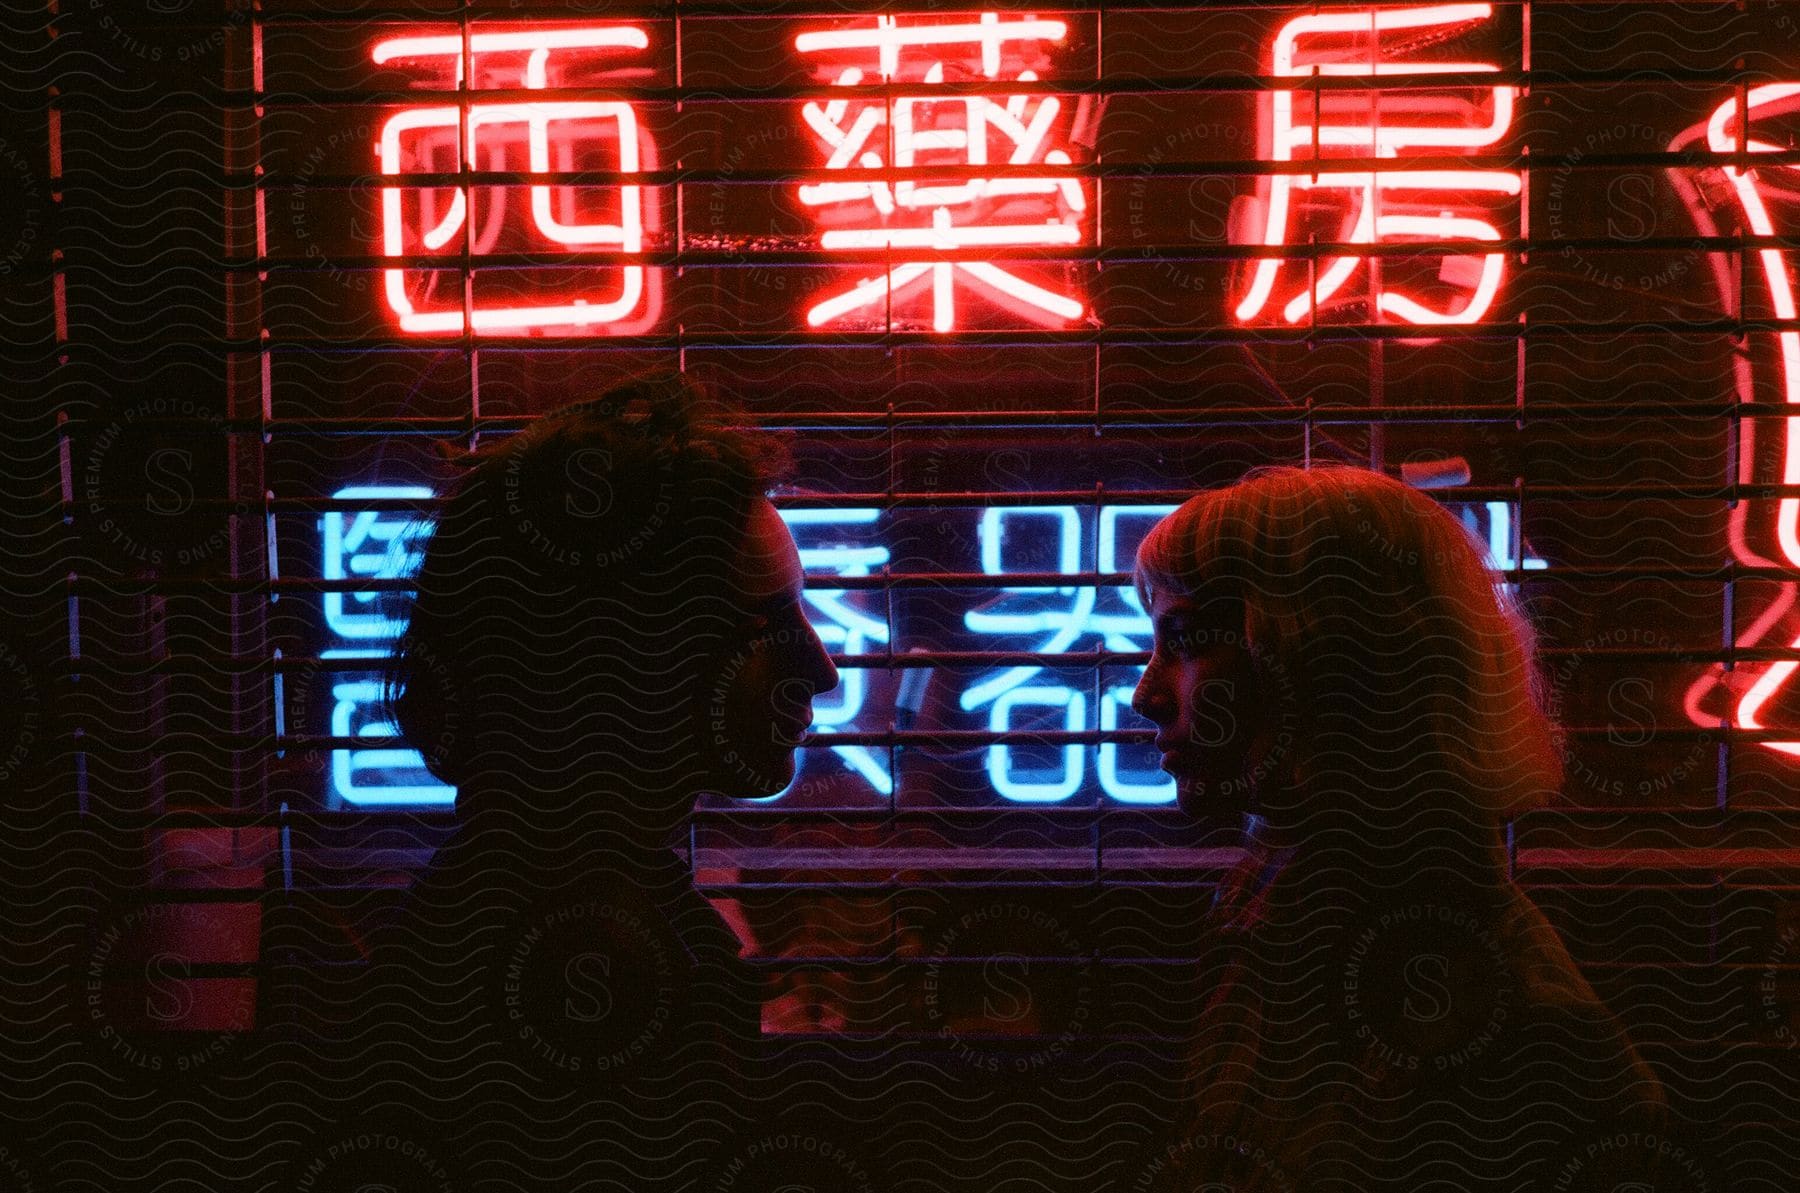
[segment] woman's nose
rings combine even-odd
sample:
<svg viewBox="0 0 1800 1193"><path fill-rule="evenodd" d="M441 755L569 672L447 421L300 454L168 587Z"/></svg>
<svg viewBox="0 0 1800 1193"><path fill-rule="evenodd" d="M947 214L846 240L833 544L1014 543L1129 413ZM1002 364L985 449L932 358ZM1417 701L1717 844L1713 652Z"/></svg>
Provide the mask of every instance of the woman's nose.
<svg viewBox="0 0 1800 1193"><path fill-rule="evenodd" d="M1159 725L1166 723L1168 713L1172 706L1168 698L1166 677L1161 666L1154 662L1146 668L1133 693L1131 707L1137 714Z"/></svg>

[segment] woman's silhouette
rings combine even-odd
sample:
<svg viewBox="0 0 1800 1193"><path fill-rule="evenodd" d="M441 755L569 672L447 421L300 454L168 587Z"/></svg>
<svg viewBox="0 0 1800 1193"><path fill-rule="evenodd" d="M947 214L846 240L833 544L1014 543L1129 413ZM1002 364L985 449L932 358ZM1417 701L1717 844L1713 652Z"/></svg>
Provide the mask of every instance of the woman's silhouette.
<svg viewBox="0 0 1800 1193"><path fill-rule="evenodd" d="M1195 496L1156 527L1138 553L1136 583L1155 624L1155 649L1133 703L1154 724L1183 809L1197 816L1244 815L1247 860L1221 884L1215 913L1221 945L1191 1057L1192 1089L1177 1138L1158 1159L1169 1180L1219 1189L1531 1189L1586 1188L1642 1171L1628 1159L1564 1162L1611 1123L1653 1127L1662 1121L1662 1091L1546 920L1511 878L1502 823L1551 797L1562 779L1557 737L1537 698L1527 626L1465 532L1446 510L1398 481L1359 468L1263 469L1235 486Z"/></svg>
<svg viewBox="0 0 1800 1193"><path fill-rule="evenodd" d="M699 792L768 797L789 784L814 695L836 686L836 671L803 612L799 555L766 494L784 464L779 442L733 427L729 414L679 378L649 378L539 420L523 433L468 458L442 504L415 576L409 622L392 661L389 702L402 733L440 778L457 786L457 827L409 892L404 914L378 942L367 980L356 985L343 1032L355 1051L347 1105L362 1129L433 1135L459 1181L496 1187L561 1188L582 1180L640 1189L687 1187L731 1163L731 1150L762 1115L743 1079L758 1038L760 996L733 932L693 886L689 864L677 854Z"/></svg>

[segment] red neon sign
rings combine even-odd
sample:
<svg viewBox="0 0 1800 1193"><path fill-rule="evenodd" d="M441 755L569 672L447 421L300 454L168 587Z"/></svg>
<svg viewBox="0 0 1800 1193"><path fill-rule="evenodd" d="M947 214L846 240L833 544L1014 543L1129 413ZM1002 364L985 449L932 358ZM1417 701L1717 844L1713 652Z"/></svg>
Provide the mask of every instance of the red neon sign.
<svg viewBox="0 0 1800 1193"><path fill-rule="evenodd" d="M1759 87L1719 105L1705 123L1679 135L1669 148L1683 151L1704 131L1708 149L1720 154L1781 152L1790 145L1754 136L1753 124L1800 112L1800 84L1784 83ZM1800 661L1782 660L1728 674L1718 666L1690 686L1684 703L1689 717L1699 725L1717 725L1722 717L1705 715L1704 703L1717 690L1736 696L1722 719L1739 729L1763 729L1762 710L1800 669ZM1791 192L1795 165L1778 165L1748 169L1726 164L1720 168L1747 232L1771 237L1782 232L1771 212L1771 202L1778 193ZM1770 560L1751 545L1749 518L1764 507L1760 502L1742 502L1731 512L1730 539L1735 557L1752 566L1780 563L1800 569L1800 499L1784 496L1777 503L1773 535L1781 561ZM1769 300L1777 319L1794 319L1800 311L1784 250L1767 248L1757 251ZM1736 640L1739 647L1754 646L1781 625L1796 603L1795 583L1781 583L1778 596ZM1779 385L1785 403L1800 407L1800 331L1778 331ZM1800 416L1785 417L1779 453L1781 484L1800 484ZM1756 421L1743 423L1742 480L1753 480L1757 470ZM1711 214L1691 186L1682 187L1697 223L1707 235L1718 232ZM1800 740L1770 740L1758 744L1781 755L1800 756ZM1747 374L1741 381L1746 401L1754 397ZM1789 647L1800 648L1800 638L1789 631ZM1720 291L1730 293L1732 288L1726 279Z"/></svg>
<svg viewBox="0 0 1800 1193"><path fill-rule="evenodd" d="M647 168L652 149L629 102L598 100L488 102L435 106L408 108L387 120L375 149L383 175L468 169L523 170L532 173L592 168L631 174ZM384 297L403 331L419 334L476 333L516 334L536 330L618 334L641 331L654 321L657 305L653 272L638 264L603 270L617 280L549 302L518 305L470 303L466 321L462 294L434 295L439 273L430 269L384 269ZM371 55L377 64L405 62L452 69L440 85L481 87L514 86L537 90L560 85L560 73L589 55L644 50L649 40L639 27L620 25L470 35L467 46L457 34L391 38L376 44ZM382 188L382 253L394 257L466 248L473 257L491 253L507 230L503 197L472 219L468 187ZM619 185L617 211L602 219L580 209L583 187L530 185L528 245L642 252L646 215L640 185ZM417 221L406 219L409 198Z"/></svg>
<svg viewBox="0 0 1800 1193"><path fill-rule="evenodd" d="M1308 234L1343 243L1375 243L1400 239L1493 241L1502 238L1484 208L1521 194L1519 173L1492 169L1383 169L1274 175L1260 182L1260 230L1248 239L1273 247L1307 242ZM1471 101L1445 91L1381 93L1378 105L1364 92L1275 90L1266 99L1263 156L1277 162L1324 159L1328 154L1399 159L1404 152L1476 151L1500 143L1512 123L1517 89L1495 85ZM1413 45L1430 45L1475 28L1492 17L1492 5L1479 3L1315 13L1286 22L1274 40L1271 73L1282 77L1367 76L1384 79L1498 71L1494 62L1404 57ZM1445 256L1438 277L1461 294L1436 305L1396 287L1381 286L1373 298L1378 312L1411 324L1447 325L1476 323L1490 310L1504 277L1505 255ZM1241 323L1270 318L1274 309L1286 323L1298 323L1331 299L1365 259L1346 255L1322 263L1315 281L1281 304L1272 301L1284 261L1258 259L1234 314Z"/></svg>
<svg viewBox="0 0 1800 1193"><path fill-rule="evenodd" d="M901 96L887 103L878 95L806 103L803 116L828 152L827 169L887 170L880 178L824 182L799 187L800 202L819 211L822 247L828 250L900 249L909 259L819 299L806 312L808 326L823 327L857 317L882 318L912 299L928 299L933 330L947 333L957 327L956 290L967 284L988 301L1039 324L1060 326L1083 316L1083 300L1028 279L1012 266L960 257L932 259L931 253L995 247L1074 247L1085 243L1087 202L1080 180L1066 170L934 184L925 176L932 164L1071 166L1068 147L1055 143L1064 97L1021 92L1001 95ZM878 16L872 25L803 32L794 39L797 52L825 56L824 76L851 91L869 80L940 84L950 77L1034 82L1047 50L1066 36L1065 22L986 13L973 22L932 24L915 17ZM1077 119L1086 116L1086 98L1081 99Z"/></svg>
<svg viewBox="0 0 1800 1193"><path fill-rule="evenodd" d="M1064 21L988 12L950 19L914 13L839 20L797 33L792 45L841 96L804 103L801 116L837 177L798 186L797 201L816 217L824 251L888 252L899 263L810 297L805 323L816 329L912 321L942 333L966 324L966 295L1037 324L1058 328L1089 314L1083 295L1056 287L1036 263L978 259L984 249L1078 249L1092 244L1086 188L1074 169L1074 146L1093 142L1092 97L1044 93L1041 80L1069 33ZM618 258L643 251L655 215L638 184L601 188L536 182L509 221L504 197L481 208L472 185L405 184L407 174L489 169L533 173L594 169L628 175L654 168L654 147L629 101L582 99L488 101L405 108L386 121L375 149L382 175L382 255L408 260L384 270L383 298L402 331L413 334L638 334L659 316L659 272ZM1358 245L1412 240L1494 243L1523 190L1518 171L1488 168L1409 168L1408 158L1495 151L1512 131L1518 89L1435 82L1449 75L1495 74L1494 56L1444 49L1494 31L1492 3L1443 3L1309 12L1280 24L1269 48L1273 76L1368 78L1362 89L1271 90L1264 98L1259 154L1270 163L1312 163L1312 172L1264 175L1244 242L1279 248L1318 239ZM431 87L551 89L650 45L641 27L622 24L387 38L371 49L375 64L404 64ZM1487 318L1505 281L1506 254L1478 250L1442 255L1434 280L1393 285L1393 270L1371 287L1369 316L1417 325L1464 326ZM510 232L513 247L608 251L591 288L522 301L462 300L462 264L496 252ZM1237 321L1299 323L1335 304L1353 304L1345 286L1369 258L1346 254L1322 261L1311 279L1278 258L1254 261L1228 306ZM1800 670L1798 659L1707 674L1688 689L1685 711L1697 724L1762 729L1764 711ZM1717 108L1670 147L1765 153L1785 147L1792 137L1752 135L1754 124L1800 113L1800 82L1757 87ZM1695 223L1711 236L1720 205L1756 236L1788 231L1776 201L1796 192L1786 164L1753 169L1722 165L1713 209L1690 192ZM1800 568L1800 497L1776 502L1771 553L1753 548L1750 527L1766 503L1742 502L1731 511L1731 546L1742 563ZM1788 582L1737 642L1747 648L1773 635L1800 651L1800 631L1784 626L1800 608L1800 582ZM1773 313L1784 320L1800 317L1784 249L1760 249L1758 257ZM1782 399L1800 411L1800 330L1776 334ZM1782 421L1781 481L1800 485L1800 412ZM1752 419L1743 425L1742 480L1766 474ZM932 89L954 81L1002 84L993 94L954 94ZM1800 739L1762 743L1768 750L1800 757ZM1028 170L983 178L988 164ZM454 293L433 290L443 276L458 278ZM599 212L596 191L617 197ZM1739 375L1748 399L1750 364Z"/></svg>

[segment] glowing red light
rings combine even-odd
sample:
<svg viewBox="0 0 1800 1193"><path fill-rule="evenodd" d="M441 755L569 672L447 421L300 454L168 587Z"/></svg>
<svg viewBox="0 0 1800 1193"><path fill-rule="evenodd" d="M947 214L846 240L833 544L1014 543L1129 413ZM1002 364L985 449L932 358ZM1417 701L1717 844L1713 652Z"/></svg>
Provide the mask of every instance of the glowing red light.
<svg viewBox="0 0 1800 1193"><path fill-rule="evenodd" d="M1502 234L1483 214L1481 196L1518 197L1522 186L1518 172L1488 169L1383 169L1272 175L1262 182L1260 244L1275 246L1306 242L1308 218L1331 220L1320 238L1348 243L1374 243L1402 239L1494 241ZM1363 92L1274 90L1269 96L1263 146L1268 160L1286 162L1337 154L1396 159L1405 151L1475 150L1498 144L1512 123L1517 89L1496 85L1471 102L1442 91L1381 93L1378 109ZM1436 30L1438 40L1491 18L1490 4L1448 4L1317 13L1288 21L1274 39L1272 74L1285 77L1368 76L1382 79L1498 71L1495 62L1447 60L1392 60L1395 32ZM1448 325L1476 323L1490 310L1504 277L1505 255L1491 252L1477 257L1446 257L1439 278L1468 293L1459 307L1436 307L1393 287L1381 287L1375 298L1378 311L1412 324ZM1316 280L1280 307L1283 320L1297 324L1339 290L1364 258L1341 257L1322 262ZM1273 258L1258 260L1234 316L1245 323L1264 315L1284 263ZM1321 192L1345 192L1336 198L1314 197ZM1309 123L1308 108L1318 113L1317 125Z"/></svg>
<svg viewBox="0 0 1800 1193"><path fill-rule="evenodd" d="M1790 148L1752 135L1753 122L1800 112L1800 84L1786 83L1758 87L1717 106L1703 127L1708 149L1718 153L1768 153ZM1763 729L1763 707L1800 671L1800 660L1770 662L1760 673L1746 666L1737 674L1755 677L1743 688L1717 667L1690 686L1685 703L1688 715L1698 724L1718 724L1719 717L1705 717L1701 707L1707 696L1719 685L1739 693L1727 719L1739 729ZM1748 231L1761 237L1779 234L1768 202L1777 192L1792 192L1796 168L1791 163L1746 169L1727 164L1721 168ZM1797 312L1794 283L1782 250L1764 248L1757 253L1770 302L1777 318L1795 319ZM1775 535L1780 553L1789 566L1800 567L1800 499L1788 497L1778 500ZM1778 595L1736 642L1741 648L1755 645L1783 621L1796 604L1795 584L1783 582ZM1777 332L1783 401L1800 407L1800 331ZM1781 482L1800 484L1800 415L1784 418ZM1767 565L1772 562L1750 547L1745 521L1750 507L1761 503L1744 503L1733 512L1731 534L1733 552L1744 564ZM1702 231L1716 232L1713 221L1690 187L1686 191ZM1800 757L1800 740L1770 740L1759 744L1777 753ZM1744 480L1752 479L1754 424L1745 424ZM1697 127L1677 137L1670 149L1686 149L1700 131ZM1789 647L1800 648L1800 637L1791 637Z"/></svg>
<svg viewBox="0 0 1800 1193"><path fill-rule="evenodd" d="M385 123L375 150L383 175L479 168L539 173L598 167L629 175L647 168L650 146L629 103L614 101L507 101L468 104L465 117L455 105L406 108ZM646 49L647 34L631 25L471 34L466 50L462 35L401 36L376 43L371 56L378 65L401 61L453 67L450 86L517 86L538 91L552 86L551 66L567 67L576 54ZM654 294L643 265L622 265L610 293L576 293L552 303L492 306L471 303L466 323L475 334L513 334L542 329L615 333L642 330L655 318ZM470 223L467 188L456 188L438 213L440 186L382 189L382 253L389 258L453 248L460 233L474 256L491 252L502 231L502 199L476 229ZM544 242L572 249L604 248L632 254L643 250L646 215L640 185L619 185L617 220L580 219L576 213L579 187L538 184L529 186L530 231ZM384 271L384 297L403 331L420 334L461 333L466 327L461 295L424 306L436 271L390 267ZM402 199L412 193L421 218L409 231ZM596 166L591 152L609 147L612 159Z"/></svg>
<svg viewBox="0 0 1800 1193"><path fill-rule="evenodd" d="M1087 204L1079 178L1063 171L932 184L918 177L936 163L1071 166L1068 148L1051 144L1064 106L1060 96L1020 94L935 96L847 98L805 104L803 117L828 150L827 169L887 170L883 177L802 185L800 202L821 210L821 247L830 250L896 249L927 259L912 258L817 301L806 313L809 326L819 327L918 295L930 297L933 330L947 333L957 326L955 294L958 281L972 283L988 300L1035 322L1056 326L1081 317L1085 304L991 261L929 259L926 254L974 248L1082 245ZM869 79L942 84L949 69L961 77L1036 81L1035 58L1067 35L1065 22L1027 17L1003 19L990 11L974 22L930 24L899 16L879 15L873 25L804 32L794 39L798 52L835 56L826 70L833 84L853 89Z"/></svg>

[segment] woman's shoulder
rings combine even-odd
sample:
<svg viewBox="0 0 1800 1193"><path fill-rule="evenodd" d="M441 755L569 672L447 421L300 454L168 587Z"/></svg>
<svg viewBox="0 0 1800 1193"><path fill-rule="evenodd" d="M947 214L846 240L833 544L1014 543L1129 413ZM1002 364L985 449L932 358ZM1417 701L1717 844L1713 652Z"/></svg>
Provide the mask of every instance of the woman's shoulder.
<svg viewBox="0 0 1800 1193"><path fill-rule="evenodd" d="M1596 993L1541 910L1515 887L1505 906L1500 929L1516 962L1514 999L1516 1007L1503 1054L1506 1067L1521 1081L1557 1089L1581 1116L1596 1119L1660 1119L1668 1108L1662 1085L1641 1056L1620 1019Z"/></svg>

